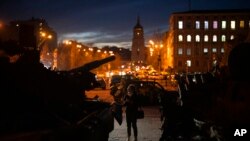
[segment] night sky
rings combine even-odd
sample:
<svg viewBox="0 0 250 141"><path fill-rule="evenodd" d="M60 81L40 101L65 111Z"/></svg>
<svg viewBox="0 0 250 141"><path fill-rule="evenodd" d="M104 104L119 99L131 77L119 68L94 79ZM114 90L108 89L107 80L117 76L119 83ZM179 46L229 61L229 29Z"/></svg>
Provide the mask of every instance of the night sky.
<svg viewBox="0 0 250 141"><path fill-rule="evenodd" d="M188 11L189 7L188 0L0 0L0 22L5 22L7 23L12 20L27 20L32 18L30 17L40 18L44 18L48 23L58 34L59 42L63 39L73 39L85 43L91 43L95 46L101 47L105 45L115 45L119 47L131 47L132 33L133 28L136 23L137 15L140 16L142 26L144 27L145 41L146 42L151 38L155 32L167 31L168 29L169 17L172 12L179 12ZM191 6L191 10L223 9L250 9L250 0L189 0L192 2Z"/></svg>

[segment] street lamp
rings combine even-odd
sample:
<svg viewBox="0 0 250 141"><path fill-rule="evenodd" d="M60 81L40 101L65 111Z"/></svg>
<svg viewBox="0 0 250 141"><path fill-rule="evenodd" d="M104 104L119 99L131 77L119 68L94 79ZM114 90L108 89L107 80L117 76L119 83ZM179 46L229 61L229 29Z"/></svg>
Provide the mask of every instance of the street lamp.
<svg viewBox="0 0 250 141"><path fill-rule="evenodd" d="M49 34L48 36L46 32L40 32L40 42L38 44L38 48L36 49L41 50L42 48L42 47L48 38L50 41L52 39L52 35Z"/></svg>
<svg viewBox="0 0 250 141"><path fill-rule="evenodd" d="M154 49L150 49L150 53L151 55L149 56L152 56L154 50L157 50L158 52L158 58L157 58L159 73L161 70L161 49L163 48L163 44L161 43L156 43L152 40L151 40L148 42L152 45L150 46Z"/></svg>

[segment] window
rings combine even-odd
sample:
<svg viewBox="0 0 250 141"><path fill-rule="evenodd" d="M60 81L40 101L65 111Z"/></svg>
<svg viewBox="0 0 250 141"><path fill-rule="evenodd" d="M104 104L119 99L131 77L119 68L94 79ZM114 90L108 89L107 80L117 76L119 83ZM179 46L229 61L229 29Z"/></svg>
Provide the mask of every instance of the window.
<svg viewBox="0 0 250 141"><path fill-rule="evenodd" d="M224 35L221 36L221 41L224 42L226 41L226 36Z"/></svg>
<svg viewBox="0 0 250 141"><path fill-rule="evenodd" d="M200 29L200 21L196 21L195 24L196 29Z"/></svg>
<svg viewBox="0 0 250 141"><path fill-rule="evenodd" d="M181 42L183 41L183 36L181 35L178 36L178 41Z"/></svg>
<svg viewBox="0 0 250 141"><path fill-rule="evenodd" d="M208 40L208 35L204 35L204 42L208 42L209 38Z"/></svg>
<svg viewBox="0 0 250 141"><path fill-rule="evenodd" d="M217 35L213 35L213 42L217 42Z"/></svg>
<svg viewBox="0 0 250 141"><path fill-rule="evenodd" d="M195 41L198 42L200 42L200 36L198 35L195 36Z"/></svg>
<svg viewBox="0 0 250 141"><path fill-rule="evenodd" d="M224 53L225 52L224 48L221 48L221 53Z"/></svg>
<svg viewBox="0 0 250 141"><path fill-rule="evenodd" d="M240 28L244 28L244 20L241 20L240 23Z"/></svg>
<svg viewBox="0 0 250 141"><path fill-rule="evenodd" d="M178 21L178 29L183 29L183 21Z"/></svg>
<svg viewBox="0 0 250 141"><path fill-rule="evenodd" d="M187 60L186 62L188 67L191 67L191 60Z"/></svg>
<svg viewBox="0 0 250 141"><path fill-rule="evenodd" d="M217 52L217 48L212 48L212 52L215 53Z"/></svg>
<svg viewBox="0 0 250 141"><path fill-rule="evenodd" d="M187 42L191 42L191 35L187 35Z"/></svg>
<svg viewBox="0 0 250 141"><path fill-rule="evenodd" d="M213 29L218 29L218 21L213 21Z"/></svg>
<svg viewBox="0 0 250 141"><path fill-rule="evenodd" d="M208 29L209 27L209 22L208 21L204 21L204 29Z"/></svg>
<svg viewBox="0 0 250 141"><path fill-rule="evenodd" d="M231 35L230 38L230 40L233 40L234 39L234 35Z"/></svg>
<svg viewBox="0 0 250 141"><path fill-rule="evenodd" d="M236 22L235 21L231 21L231 26L230 24L231 28L231 29L235 29L236 25Z"/></svg>
<svg viewBox="0 0 250 141"><path fill-rule="evenodd" d="M183 53L183 49L182 48L178 48L178 55L182 55Z"/></svg>
<svg viewBox="0 0 250 141"><path fill-rule="evenodd" d="M203 51L204 54L207 54L208 52L208 48L204 48Z"/></svg>
<svg viewBox="0 0 250 141"><path fill-rule="evenodd" d="M187 48L186 53L188 54L186 55L191 55L191 48Z"/></svg>
<svg viewBox="0 0 250 141"><path fill-rule="evenodd" d="M226 29L226 21L222 21L222 29Z"/></svg>

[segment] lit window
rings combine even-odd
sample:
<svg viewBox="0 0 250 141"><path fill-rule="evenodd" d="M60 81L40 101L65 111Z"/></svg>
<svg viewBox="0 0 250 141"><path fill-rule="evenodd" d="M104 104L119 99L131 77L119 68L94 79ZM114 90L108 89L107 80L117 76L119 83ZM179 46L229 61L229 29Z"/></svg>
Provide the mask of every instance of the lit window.
<svg viewBox="0 0 250 141"><path fill-rule="evenodd" d="M221 53L224 53L225 52L224 48L221 48Z"/></svg>
<svg viewBox="0 0 250 141"><path fill-rule="evenodd" d="M213 35L213 42L217 42L217 36L215 35Z"/></svg>
<svg viewBox="0 0 250 141"><path fill-rule="evenodd" d="M183 49L182 48L178 48L178 55L182 55L183 53Z"/></svg>
<svg viewBox="0 0 250 141"><path fill-rule="evenodd" d="M187 35L187 42L191 42L191 35Z"/></svg>
<svg viewBox="0 0 250 141"><path fill-rule="evenodd" d="M203 51L204 54L207 54L208 52L208 48L204 48Z"/></svg>
<svg viewBox="0 0 250 141"><path fill-rule="evenodd" d="M183 41L183 36L181 35L178 36L178 41L181 42Z"/></svg>
<svg viewBox="0 0 250 141"><path fill-rule="evenodd" d="M242 19L240 22L240 28L244 28L244 21Z"/></svg>
<svg viewBox="0 0 250 141"><path fill-rule="evenodd" d="M217 52L217 48L212 48L212 52L215 53Z"/></svg>
<svg viewBox="0 0 250 141"><path fill-rule="evenodd" d="M178 21L178 29L183 29L183 21Z"/></svg>
<svg viewBox="0 0 250 141"><path fill-rule="evenodd" d="M191 49L189 48L188 47L186 51L187 55L191 55Z"/></svg>
<svg viewBox="0 0 250 141"><path fill-rule="evenodd" d="M235 29L236 25L236 22L235 21L231 21L231 29Z"/></svg>
<svg viewBox="0 0 250 141"><path fill-rule="evenodd" d="M222 29L226 29L226 21L222 21Z"/></svg>
<svg viewBox="0 0 250 141"><path fill-rule="evenodd" d="M208 39L208 35L204 35L204 42L208 42L209 38Z"/></svg>
<svg viewBox="0 0 250 141"><path fill-rule="evenodd" d="M234 39L234 35L231 35L230 38L230 40L233 40Z"/></svg>
<svg viewBox="0 0 250 141"><path fill-rule="evenodd" d="M208 29L209 27L209 22L208 21L204 21L204 29Z"/></svg>
<svg viewBox="0 0 250 141"><path fill-rule="evenodd" d="M213 28L216 29L218 28L218 21L213 21Z"/></svg>
<svg viewBox="0 0 250 141"><path fill-rule="evenodd" d="M221 41L224 42L226 41L226 36L224 35L221 36Z"/></svg>
<svg viewBox="0 0 250 141"><path fill-rule="evenodd" d="M200 21L196 21L195 23L196 27L196 29L200 29Z"/></svg>
<svg viewBox="0 0 250 141"><path fill-rule="evenodd" d="M200 42L200 37L201 36L197 35L195 37L196 42Z"/></svg>
<svg viewBox="0 0 250 141"><path fill-rule="evenodd" d="M188 67L191 67L191 60L187 60L187 62L186 62Z"/></svg>

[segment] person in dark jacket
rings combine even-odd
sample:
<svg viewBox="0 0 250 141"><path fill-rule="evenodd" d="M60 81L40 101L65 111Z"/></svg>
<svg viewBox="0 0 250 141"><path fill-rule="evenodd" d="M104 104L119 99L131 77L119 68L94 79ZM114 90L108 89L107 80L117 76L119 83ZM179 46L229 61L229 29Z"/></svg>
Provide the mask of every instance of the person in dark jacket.
<svg viewBox="0 0 250 141"><path fill-rule="evenodd" d="M135 141L137 141L138 130L137 129L137 113L139 104L138 103L138 98L135 85L131 84L129 86L128 84L127 91L127 95L125 97L126 114L127 128L128 140L130 140L131 132L131 124L133 129L134 135L134 137Z"/></svg>

